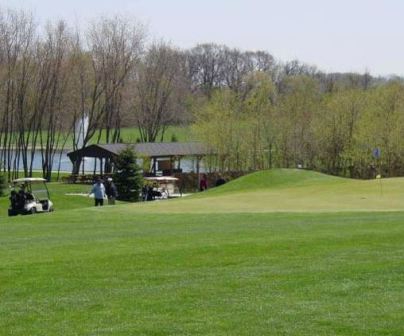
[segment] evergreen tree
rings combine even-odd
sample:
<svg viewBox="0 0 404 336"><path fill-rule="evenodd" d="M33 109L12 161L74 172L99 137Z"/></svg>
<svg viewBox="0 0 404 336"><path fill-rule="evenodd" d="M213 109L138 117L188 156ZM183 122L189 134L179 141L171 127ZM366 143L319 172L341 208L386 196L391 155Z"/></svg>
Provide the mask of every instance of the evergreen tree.
<svg viewBox="0 0 404 336"><path fill-rule="evenodd" d="M139 196L143 183L143 178L139 168L136 162L136 155L132 149L128 147L124 151L120 152L115 162L116 170L114 177L115 184L117 188L118 192L118 199L125 201L136 202L139 200Z"/></svg>

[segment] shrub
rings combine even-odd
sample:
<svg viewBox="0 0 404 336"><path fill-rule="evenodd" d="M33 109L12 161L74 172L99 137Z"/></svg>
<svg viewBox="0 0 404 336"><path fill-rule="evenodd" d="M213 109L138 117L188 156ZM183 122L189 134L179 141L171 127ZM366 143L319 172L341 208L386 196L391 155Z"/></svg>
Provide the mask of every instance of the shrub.
<svg viewBox="0 0 404 336"><path fill-rule="evenodd" d="M178 142L178 139L175 133L173 133L171 137L171 142Z"/></svg>
<svg viewBox="0 0 404 336"><path fill-rule="evenodd" d="M4 196L6 195L8 186L7 185L7 180L5 175L3 171L0 168L0 196Z"/></svg>
<svg viewBox="0 0 404 336"><path fill-rule="evenodd" d="M143 183L143 178L139 168L136 162L136 155L132 149L128 148L120 152L115 162L116 171L114 175L114 179L118 192L118 199L126 201L135 202L139 201L139 196Z"/></svg>

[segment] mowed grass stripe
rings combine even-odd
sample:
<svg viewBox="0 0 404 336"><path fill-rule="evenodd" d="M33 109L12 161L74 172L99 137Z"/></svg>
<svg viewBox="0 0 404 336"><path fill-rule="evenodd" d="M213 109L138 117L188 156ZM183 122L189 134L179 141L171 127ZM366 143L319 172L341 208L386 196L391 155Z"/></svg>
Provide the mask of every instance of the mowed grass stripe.
<svg viewBox="0 0 404 336"><path fill-rule="evenodd" d="M402 281L404 270L402 258L404 247L403 213L375 214L255 214L160 215L122 216L118 222L114 214L95 210L85 221L78 210L61 221L61 216L36 216L29 225L20 221L1 226L0 257L2 261L0 271L0 329L14 335L104 335L185 335L189 334L218 335L283 334L304 335L399 335L404 329L404 285Z"/></svg>

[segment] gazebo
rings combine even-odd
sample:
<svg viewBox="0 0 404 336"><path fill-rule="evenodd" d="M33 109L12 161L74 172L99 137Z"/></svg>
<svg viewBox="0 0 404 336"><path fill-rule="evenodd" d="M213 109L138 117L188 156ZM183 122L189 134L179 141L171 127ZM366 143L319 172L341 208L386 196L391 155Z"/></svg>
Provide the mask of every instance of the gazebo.
<svg viewBox="0 0 404 336"><path fill-rule="evenodd" d="M196 161L196 172L199 176L201 158L214 153L205 144L198 142L176 142L164 143L147 143L125 144L120 143L114 144L93 144L75 151L70 152L67 154L73 165L73 174L78 174L81 163L85 157L95 158L100 160L100 171L101 175L105 173L111 173L113 170L114 160L119 154L123 150L129 147L134 150L138 158L149 158L151 161L151 172L155 175L158 170L162 171L164 175L170 175L174 172L181 171L181 159L184 157L193 157ZM173 166L176 161L178 166Z"/></svg>

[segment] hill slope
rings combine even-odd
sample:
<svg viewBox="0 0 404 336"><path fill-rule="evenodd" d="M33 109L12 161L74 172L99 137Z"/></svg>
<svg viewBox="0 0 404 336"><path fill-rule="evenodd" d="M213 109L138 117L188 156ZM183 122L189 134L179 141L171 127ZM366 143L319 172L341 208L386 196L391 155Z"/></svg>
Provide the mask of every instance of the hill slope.
<svg viewBox="0 0 404 336"><path fill-rule="evenodd" d="M290 169L276 169L254 173L233 181L221 187L183 199L166 202L153 202L145 204L139 204L127 206L133 211L189 213L232 212L325 212L348 211L401 211L404 207L404 178L394 178L378 180L356 180L336 177L310 171Z"/></svg>

